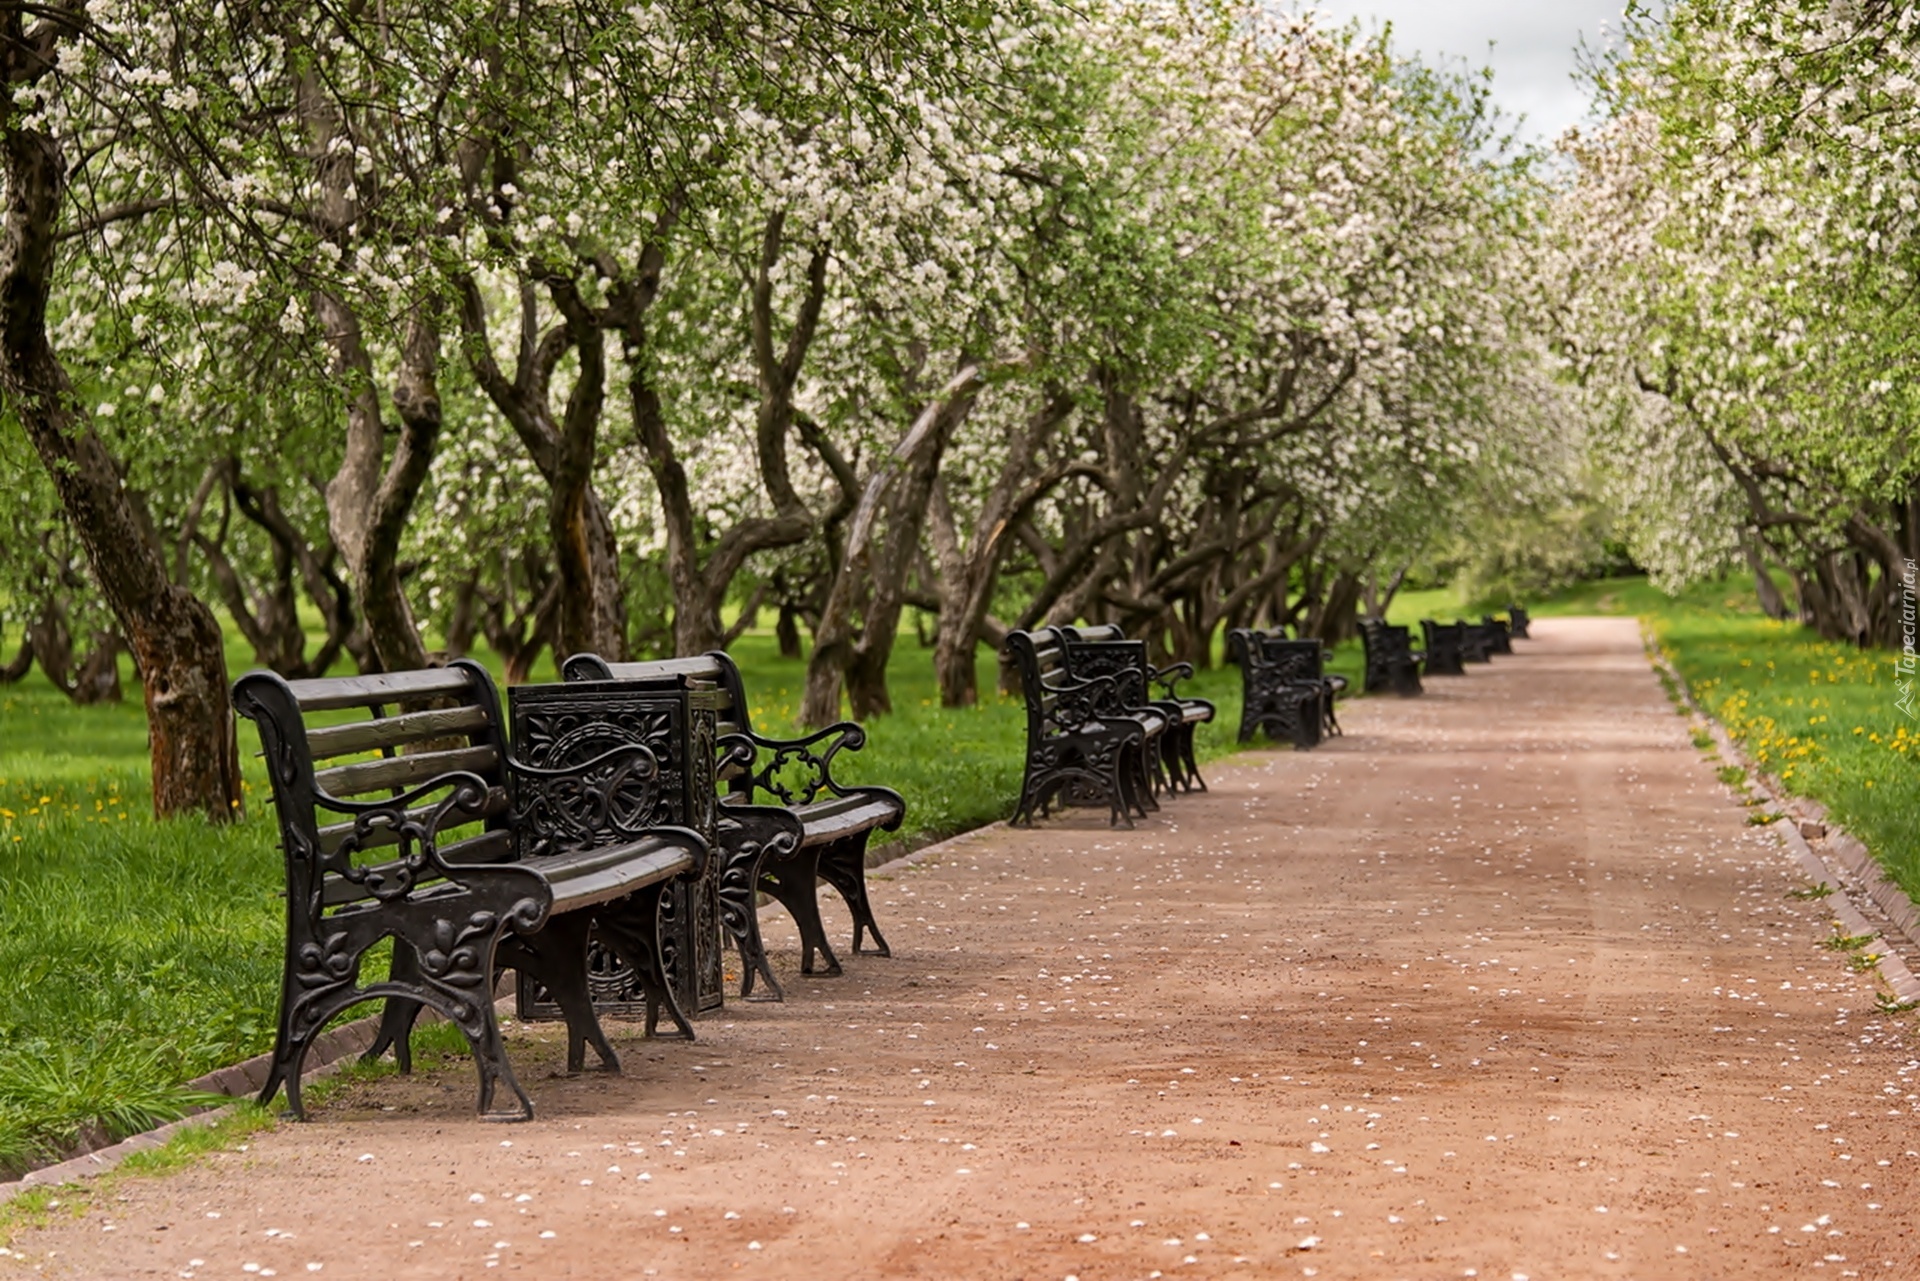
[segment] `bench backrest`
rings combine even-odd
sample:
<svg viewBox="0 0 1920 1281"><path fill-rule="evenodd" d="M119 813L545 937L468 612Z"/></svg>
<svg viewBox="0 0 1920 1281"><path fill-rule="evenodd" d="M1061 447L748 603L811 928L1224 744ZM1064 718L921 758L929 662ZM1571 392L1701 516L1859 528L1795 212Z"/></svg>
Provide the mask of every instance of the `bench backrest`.
<svg viewBox="0 0 1920 1281"><path fill-rule="evenodd" d="M1100 701L1099 709L1103 715L1143 707L1150 700L1149 681L1151 670L1144 640L1125 640L1115 624L1087 628L1055 627L1064 648L1068 674L1078 681L1110 676L1114 678L1112 692Z"/></svg>
<svg viewBox="0 0 1920 1281"><path fill-rule="evenodd" d="M1256 633L1255 637L1261 661L1272 670L1279 680L1289 683L1318 683L1324 678L1324 648L1318 639L1289 639L1277 634Z"/></svg>
<svg viewBox="0 0 1920 1281"><path fill-rule="evenodd" d="M1048 628L1032 632L1017 631L1009 633L1005 645L1020 673L1028 720L1029 744L1040 742L1060 732L1074 729L1091 710L1069 696L1066 707L1062 708L1060 689L1075 679L1070 668L1065 639L1057 629Z"/></svg>
<svg viewBox="0 0 1920 1281"><path fill-rule="evenodd" d="M1391 625L1379 620L1361 620L1360 626L1366 663L1369 669L1384 670L1386 664L1410 660L1412 652L1411 631L1405 626Z"/></svg>
<svg viewBox="0 0 1920 1281"><path fill-rule="evenodd" d="M751 732L752 728L742 680L738 667L725 651L716 650L694 657L638 661L609 661L590 653L573 655L562 664L562 678L568 682L599 680L635 681L686 676L711 682L720 695L721 705L718 711L717 736Z"/></svg>
<svg viewBox="0 0 1920 1281"><path fill-rule="evenodd" d="M477 663L462 659L442 669L363 676L289 681L269 671L250 672L235 683L233 699L236 710L257 723L278 814L291 901L316 917L325 907L406 894L426 872L414 861L420 840L431 838L449 862L499 862L513 858L498 695L490 675ZM474 785L399 800L430 781L451 774L469 775ZM480 832L440 845L441 832L478 823ZM356 815L325 804L328 799L374 806Z"/></svg>

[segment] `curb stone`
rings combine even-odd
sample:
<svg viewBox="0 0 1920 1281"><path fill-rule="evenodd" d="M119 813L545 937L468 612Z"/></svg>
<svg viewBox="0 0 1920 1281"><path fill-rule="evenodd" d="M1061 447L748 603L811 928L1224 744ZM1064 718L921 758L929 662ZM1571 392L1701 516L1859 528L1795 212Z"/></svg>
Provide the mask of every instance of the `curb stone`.
<svg viewBox="0 0 1920 1281"><path fill-rule="evenodd" d="M1920 954L1920 912L1904 890L1892 881L1864 843L1832 822L1815 802L1796 804L1799 798L1783 798L1783 792L1737 746L1724 726L1698 704L1685 680L1650 631L1642 631L1650 663L1673 681L1691 715L1704 725L1722 757L1746 770L1751 789L1782 808L1810 810L1826 830L1819 851L1804 836L1795 817L1785 816L1767 825L1813 881L1840 891L1833 903L1834 922L1850 934L1881 942L1886 931L1868 921L1852 899L1862 892L1884 914L1899 945ZM1889 943L1876 953L1876 967L1898 1003L1920 1002L1920 980Z"/></svg>
<svg viewBox="0 0 1920 1281"><path fill-rule="evenodd" d="M1795 859L1802 865L1811 879L1823 884L1834 884L1835 879L1826 863L1800 833L1792 820L1783 818L1769 825ZM1876 953L1875 964L1897 1001L1904 1003L1920 1001L1920 983L1902 958L1890 949ZM1870 936L1873 942L1881 941L1882 932L1862 915L1849 897L1848 887L1840 885L1841 893L1833 900L1832 911L1836 926L1853 936Z"/></svg>

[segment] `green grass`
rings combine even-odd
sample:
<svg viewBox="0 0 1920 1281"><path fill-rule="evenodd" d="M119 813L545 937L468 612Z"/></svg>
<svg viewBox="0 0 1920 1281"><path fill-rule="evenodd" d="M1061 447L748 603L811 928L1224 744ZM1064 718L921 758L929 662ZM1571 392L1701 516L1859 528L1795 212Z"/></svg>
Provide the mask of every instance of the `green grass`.
<svg viewBox="0 0 1920 1281"><path fill-rule="evenodd" d="M251 723L240 722L247 815L229 828L152 819L144 715L129 675L127 704L76 708L36 674L0 691L0 1075L0 1178L69 1148L84 1132L119 1137L180 1114L196 1101L178 1083L272 1047L283 937L283 879L272 808ZM989 653L979 658L980 705L954 711L938 707L930 654L905 634L890 670L895 713L869 722L867 749L835 761L841 781L885 783L905 795L909 814L896 840L916 845L1006 816L1018 788L1025 723L1020 701L997 693L997 664ZM805 675L804 661L780 658L772 635L748 634L734 645L758 730L791 734ZM1240 707L1238 670L1221 665L1181 684L1181 693L1215 700L1220 714L1198 737L1203 761L1229 753ZM1330 666L1359 686L1360 648L1341 646ZM235 676L252 664L246 647L230 642L229 667ZM553 680L550 661L533 678Z"/></svg>

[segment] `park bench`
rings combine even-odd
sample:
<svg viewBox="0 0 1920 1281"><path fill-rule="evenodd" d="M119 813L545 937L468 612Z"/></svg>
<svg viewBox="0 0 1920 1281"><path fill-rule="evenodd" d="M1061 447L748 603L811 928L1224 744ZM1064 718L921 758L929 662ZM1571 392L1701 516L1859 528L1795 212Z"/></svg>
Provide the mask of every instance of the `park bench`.
<svg viewBox="0 0 1920 1281"><path fill-rule="evenodd" d="M824 880L842 897L852 918L852 951L859 955L864 935L870 934L878 956L892 953L873 915L866 885L866 851L874 830L895 831L906 814L905 802L897 792L881 786L842 786L831 774L835 756L863 748L866 734L857 723L843 722L796 739L772 739L753 731L739 669L723 650L695 657L639 662L610 662L592 654L573 655L561 667L566 682L639 681L692 677L714 683L719 692L718 731L719 771L728 792L716 815L721 919L742 958L741 997L750 998L757 974L776 1001L784 997L766 957L755 908L755 894L764 892L790 912L802 938L802 973L813 975L818 952L830 976L843 972L825 933L816 896L816 881Z"/></svg>
<svg viewBox="0 0 1920 1281"><path fill-rule="evenodd" d="M1485 624L1458 620L1457 624L1461 630L1461 653L1463 661L1473 663L1489 663L1495 650L1495 640L1489 628Z"/></svg>
<svg viewBox="0 0 1920 1281"><path fill-rule="evenodd" d="M1360 625L1365 656L1364 692L1371 693L1389 689L1402 696L1415 696L1422 692L1420 673L1425 654L1412 648L1409 628L1391 625L1377 619L1361 619Z"/></svg>
<svg viewBox="0 0 1920 1281"><path fill-rule="evenodd" d="M482 1116L528 1120L533 1107L506 1060L493 1002L496 972L509 966L540 982L562 1008L569 1028L569 1069L579 1071L589 1042L608 1071L619 1067L592 1005L587 967L588 934L595 931L638 975L646 995L648 1035L663 1008L688 1039L693 1033L662 971L657 922L660 895L672 880L702 874L708 849L703 832L651 822L662 767L679 767L640 744L618 747L565 770L527 768L508 752L492 678L476 663L462 659L442 669L295 681L257 670L235 683L234 706L258 725L279 822L286 871L287 933L277 1039L261 1103L284 1084L291 1113L303 1117L300 1088L303 1059L322 1028L343 1009L370 999L387 999L370 1059L391 1046L403 1071L410 1067L408 1036L421 1007L432 1008L461 1029L475 1053ZM394 949L386 981L362 981L366 951L389 937ZM501 1084L514 1096L517 1111L494 1111Z"/></svg>
<svg viewBox="0 0 1920 1281"><path fill-rule="evenodd" d="M1217 708L1207 699L1178 697L1173 688L1177 681L1193 677L1192 664L1178 661L1158 669L1149 662L1145 640L1127 640L1117 623L1082 626L1062 626L1057 629L1066 642L1070 675L1083 679L1114 673L1131 682L1131 696L1162 713L1167 718L1159 752L1169 781L1184 791L1207 790L1198 770L1195 749L1196 726L1213 721ZM1153 685L1161 686L1161 697L1153 699L1145 692Z"/></svg>
<svg viewBox="0 0 1920 1281"><path fill-rule="evenodd" d="M1490 615L1483 615L1481 625L1490 653L1512 654L1511 636L1508 621Z"/></svg>
<svg viewBox="0 0 1920 1281"><path fill-rule="evenodd" d="M1465 623L1441 623L1431 619L1422 619L1421 624L1425 646L1424 672L1428 675L1464 675Z"/></svg>
<svg viewBox="0 0 1920 1281"><path fill-rule="evenodd" d="M1334 706L1336 695L1347 687L1346 678L1324 674L1324 647L1315 639L1287 639L1283 634L1233 628L1227 635L1227 654L1242 670L1243 702L1238 741L1249 742L1257 728L1276 741L1285 739L1304 749L1316 746L1325 735L1340 733Z"/></svg>
<svg viewBox="0 0 1920 1281"><path fill-rule="evenodd" d="M1152 803L1147 762L1147 726L1143 718L1123 713L1119 679L1113 674L1081 679L1070 672L1064 637L1054 628L1034 632L1014 631L1004 644L1020 675L1027 714L1027 734L1021 791L1010 823L1017 826L1030 825L1036 814L1047 814L1057 799L1064 804L1107 805L1110 823L1131 827L1134 813L1145 814Z"/></svg>
<svg viewBox="0 0 1920 1281"><path fill-rule="evenodd" d="M1530 618L1525 608L1517 604L1511 604L1509 608L1509 624L1511 637L1515 639L1529 639L1529 629Z"/></svg>
<svg viewBox="0 0 1920 1281"><path fill-rule="evenodd" d="M1051 626L1031 633L1037 637L1048 635L1060 646L1061 663L1068 678L1078 680L1113 678L1110 690L1095 696L1095 711L1106 721L1132 720L1142 731L1140 750L1125 757L1129 771L1129 783L1142 815L1158 808L1158 795L1168 787L1168 734L1174 722L1176 711L1155 704L1151 699L1143 669L1144 643L1118 642L1118 649L1097 649L1092 642L1076 645L1068 628Z"/></svg>

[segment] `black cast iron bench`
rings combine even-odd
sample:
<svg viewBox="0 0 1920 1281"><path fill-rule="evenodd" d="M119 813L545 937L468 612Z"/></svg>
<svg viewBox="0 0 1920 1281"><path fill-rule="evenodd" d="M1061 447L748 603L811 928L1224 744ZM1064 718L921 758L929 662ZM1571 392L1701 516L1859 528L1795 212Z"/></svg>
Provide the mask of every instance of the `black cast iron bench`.
<svg viewBox="0 0 1920 1281"><path fill-rule="evenodd" d="M442 669L290 682L265 670L246 674L234 686L234 706L258 725L278 816L286 869L287 933L277 1039L261 1103L285 1085L290 1112L301 1117L302 1060L324 1025L352 1004L387 999L370 1060L391 1047L403 1072L411 1067L408 1037L421 1007L430 1007L462 1029L476 1057L481 1114L506 1119L530 1119L533 1105L508 1066L492 993L498 969L516 968L548 989L568 1020L570 1070L580 1071L589 1042L608 1071L619 1067L593 1008L586 960L590 929L636 972L645 995L649 1036L663 1008L685 1038L694 1035L661 969L657 921L660 894L674 878L700 876L709 849L701 832L649 823L663 763L644 745L617 748L570 769L536 770L520 765L508 752L495 688L484 668L464 659ZM387 980L364 982L360 972L366 951L390 936L394 950ZM518 1104L515 1111L493 1110L500 1084Z"/></svg>
<svg viewBox="0 0 1920 1281"><path fill-rule="evenodd" d="M1511 634L1507 620L1501 619L1491 615L1483 615L1480 627L1488 645L1489 653L1497 653L1512 654Z"/></svg>
<svg viewBox="0 0 1920 1281"><path fill-rule="evenodd" d="M864 935L871 934L876 954L892 955L871 909L865 874L866 851L873 831L898 829L907 809L899 793L881 786L842 786L831 774L836 754L861 750L866 734L858 724L847 721L790 741L770 738L753 731L739 669L723 650L696 657L638 662L609 662L592 653L572 656L561 667L566 682L634 681L686 675L713 682L721 694L718 730L719 772L728 794L716 811L721 919L742 957L742 998L750 998L757 976L767 984L773 1001L784 998L766 957L755 910L755 893L764 891L790 912L802 938L802 973L814 974L816 951L830 976L843 972L824 931L816 896L816 881L825 880L845 901L853 923L852 950L859 955Z"/></svg>
<svg viewBox="0 0 1920 1281"><path fill-rule="evenodd" d="M1529 630L1530 617L1524 607L1518 604L1511 604L1509 608L1509 622L1511 637L1515 639L1529 639Z"/></svg>
<svg viewBox="0 0 1920 1281"><path fill-rule="evenodd" d="M1263 730L1272 741L1286 740L1303 749L1316 746L1327 735L1340 733L1334 704L1336 696L1347 688L1346 678L1324 674L1324 647L1316 639L1290 639L1281 634L1234 628L1227 634L1227 654L1242 670L1243 702L1239 742L1250 742L1256 730Z"/></svg>
<svg viewBox="0 0 1920 1281"><path fill-rule="evenodd" d="M1424 618L1421 623L1425 644L1425 675L1465 675L1465 625L1461 623L1443 623Z"/></svg>
<svg viewBox="0 0 1920 1281"><path fill-rule="evenodd" d="M1049 813L1056 799L1064 804L1106 804L1111 824L1131 827L1134 813L1145 814L1152 801L1148 794L1147 729L1140 717L1112 714L1121 703L1118 680L1112 675L1081 679L1070 673L1064 637L1050 627L1039 632L1011 632L1004 644L1020 673L1027 714L1027 736L1021 790L1010 822L1017 827L1031 824L1037 814Z"/></svg>
<svg viewBox="0 0 1920 1281"><path fill-rule="evenodd" d="M1364 693L1373 693L1389 689L1403 697L1422 694L1420 675L1424 652L1412 649L1410 630L1403 626L1391 625L1376 619L1361 619L1360 625L1365 655Z"/></svg>
<svg viewBox="0 0 1920 1281"><path fill-rule="evenodd" d="M1160 737L1160 757L1168 782L1184 791L1207 790L1196 765L1195 734L1197 725L1213 721L1217 708L1207 699L1178 697L1173 688L1177 681L1193 677L1193 667L1180 661L1158 669L1149 662L1145 640L1128 640L1118 624L1056 627L1066 644L1070 675L1084 679L1115 673L1124 685L1120 696L1152 708L1163 715L1167 725ZM1153 698L1148 689L1155 684L1161 687L1159 698Z"/></svg>

